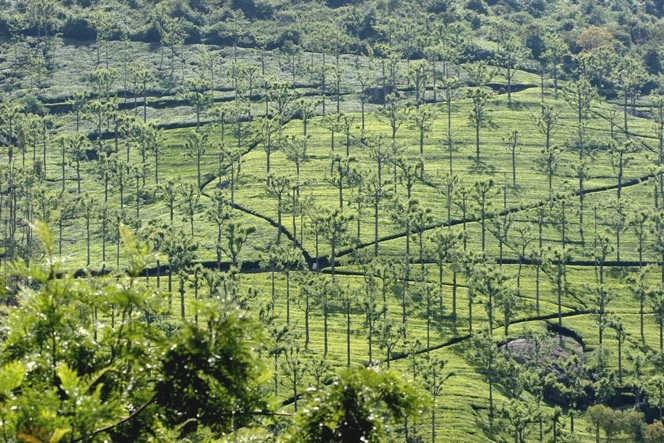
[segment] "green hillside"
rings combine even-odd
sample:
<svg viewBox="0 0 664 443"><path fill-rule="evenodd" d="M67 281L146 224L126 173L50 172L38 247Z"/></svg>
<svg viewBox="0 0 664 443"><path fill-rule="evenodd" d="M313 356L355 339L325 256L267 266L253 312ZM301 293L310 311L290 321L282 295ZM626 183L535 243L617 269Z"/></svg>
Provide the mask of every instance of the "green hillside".
<svg viewBox="0 0 664 443"><path fill-rule="evenodd" d="M110 1L0 0L0 271L5 289L0 306L0 441L409 441L474 442L663 441L664 297L664 9L659 1L448 0L426 1Z"/></svg>

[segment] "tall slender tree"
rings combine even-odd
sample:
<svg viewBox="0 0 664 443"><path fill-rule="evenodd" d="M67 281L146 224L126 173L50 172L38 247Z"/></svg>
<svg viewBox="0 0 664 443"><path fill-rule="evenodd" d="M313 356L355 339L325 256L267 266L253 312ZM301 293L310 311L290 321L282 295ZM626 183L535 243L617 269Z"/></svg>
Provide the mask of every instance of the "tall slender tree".
<svg viewBox="0 0 664 443"><path fill-rule="evenodd" d="M577 151L579 155L577 172L579 184L578 190L579 198L579 232L582 244L585 240L584 235L584 216L585 190L584 185L586 177L586 162L585 153L588 148L587 131L587 120L592 104L598 97L597 93L595 89L586 78L582 78L574 82L568 84L564 91L564 99L573 110L575 114L577 126L575 136L572 144Z"/></svg>
<svg viewBox="0 0 664 443"><path fill-rule="evenodd" d="M475 137L476 159L477 163L481 163L480 152L480 130L489 126L492 121L490 115L490 111L487 106L492 97L492 93L480 88L476 88L468 91L467 96L472 102L471 110L468 116L469 124L475 129Z"/></svg>

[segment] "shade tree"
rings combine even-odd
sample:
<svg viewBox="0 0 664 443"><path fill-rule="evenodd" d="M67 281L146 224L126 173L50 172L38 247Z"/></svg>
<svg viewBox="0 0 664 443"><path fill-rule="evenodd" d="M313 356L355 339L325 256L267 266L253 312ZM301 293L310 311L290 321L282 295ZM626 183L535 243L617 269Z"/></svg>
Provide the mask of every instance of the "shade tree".
<svg viewBox="0 0 664 443"><path fill-rule="evenodd" d="M96 68L90 75L90 79L94 90L94 94L103 102L107 102L111 99L114 86L119 76L119 72L113 68Z"/></svg>
<svg viewBox="0 0 664 443"><path fill-rule="evenodd" d="M636 145L630 140L620 145L613 143L610 144L611 160L612 165L617 177L616 201L617 205L616 224L616 250L617 260L620 261L621 242L620 233L624 230L625 218L624 209L622 199L622 194L624 171L626 167L630 164L633 159L633 155L636 151Z"/></svg>
<svg viewBox="0 0 664 443"><path fill-rule="evenodd" d="M21 116L14 124L16 125L16 146L21 154L21 165L25 167L30 148L32 148L32 153L33 161L36 161L37 149L41 126L39 116L35 114L30 113Z"/></svg>
<svg viewBox="0 0 664 443"><path fill-rule="evenodd" d="M489 83L496 74L495 68L491 66L484 60L480 60L464 64L464 68L470 80L471 86L480 87Z"/></svg>
<svg viewBox="0 0 664 443"><path fill-rule="evenodd" d="M449 174L453 176L453 153L455 149L454 146L452 132L452 102L460 97L461 82L458 77L450 77L446 76L443 80L441 86L444 92L444 97L446 105L445 109L446 109L447 122L446 127L446 136L445 138L448 152Z"/></svg>
<svg viewBox="0 0 664 443"><path fill-rule="evenodd" d="M507 81L506 89L508 98L508 106L512 106L512 83L515 71L520 68L524 61L529 55L529 49L524 46L522 42L515 33L510 32L499 37L498 42L498 50L496 56L498 65L505 69L505 77Z"/></svg>
<svg viewBox="0 0 664 443"><path fill-rule="evenodd" d="M342 286L339 285L333 292L334 299L333 301L342 311L345 316L346 330L346 366L350 368L351 362L351 315L353 308L356 304L356 293L354 293L348 285Z"/></svg>
<svg viewBox="0 0 664 443"><path fill-rule="evenodd" d="M557 300L558 322L558 327L562 326L562 304L563 296L568 294L569 288L569 284L567 280L567 263L570 258L570 253L568 249L563 246L562 248L548 248L542 256L542 268L552 282L555 286L555 291Z"/></svg>
<svg viewBox="0 0 664 443"><path fill-rule="evenodd" d="M303 49L299 43L292 40L286 40L277 53L277 60L280 70L284 73L290 74L290 78L289 82L293 91L299 78L302 74L304 70Z"/></svg>
<svg viewBox="0 0 664 443"><path fill-rule="evenodd" d="M642 399L642 395L646 384L647 368L650 362L651 356L637 348L630 350L627 354L627 360L632 366L631 371L626 382L627 386L632 388L634 396L634 403L635 409L639 410Z"/></svg>
<svg viewBox="0 0 664 443"><path fill-rule="evenodd" d="M155 165L155 183L158 183L158 179L159 155L163 147L164 141L163 132L151 124L142 123L135 121L131 124L128 142L136 146L141 159L140 172L143 186L145 186L147 177L148 155L153 153Z"/></svg>
<svg viewBox="0 0 664 443"><path fill-rule="evenodd" d="M137 64L132 64L130 71L132 87L134 94L134 109L137 110L137 100L138 96L142 96L143 122L147 123L148 92L154 85L155 79L153 71L150 69Z"/></svg>
<svg viewBox="0 0 664 443"><path fill-rule="evenodd" d="M333 379L333 372L329 361L315 350L308 351L308 358L306 362L308 374L312 377L315 383L315 388L320 390L323 385L329 385Z"/></svg>
<svg viewBox="0 0 664 443"><path fill-rule="evenodd" d="M455 376L455 373L445 370L448 362L436 356L426 359L421 370L423 385L428 392L432 399L431 414L431 437L432 441L436 441L436 414L438 407L438 400L442 393L445 382L451 377Z"/></svg>
<svg viewBox="0 0 664 443"><path fill-rule="evenodd" d="M486 297L485 307L487 312L488 322L488 327L487 332L491 334L494 326L494 311L496 307L500 310L503 315L503 326L505 330L505 336L507 336L509 326L516 310L517 301L513 290L510 286L510 277L504 273L501 269L482 263L476 265L472 274L474 291L476 295L481 295Z"/></svg>
<svg viewBox="0 0 664 443"><path fill-rule="evenodd" d="M439 308L442 309L444 305L443 277L444 267L447 266L456 276L456 270L453 269L452 262L459 259L459 250L462 239L462 234L453 232L448 229L441 227L431 231L426 242L428 251L427 256L432 257L438 268L438 278ZM456 292L455 290L452 302L452 316L456 317L457 313L456 308Z"/></svg>
<svg viewBox="0 0 664 443"><path fill-rule="evenodd" d="M273 141L273 133L276 128L276 122L273 118L263 117L260 121L261 145L266 154L266 174L268 177L271 172L271 157L273 152L279 148L279 144Z"/></svg>
<svg viewBox="0 0 664 443"><path fill-rule="evenodd" d="M396 183L399 183L404 185L406 189L406 198L411 200L413 188L418 178L422 179L422 175L424 161L422 157L417 158L413 160L398 152L394 152L390 160L394 167L394 173L395 195L397 195Z"/></svg>
<svg viewBox="0 0 664 443"><path fill-rule="evenodd" d="M181 180L176 181L172 179L169 179L164 182L158 184L157 187L158 192L160 193L165 202L169 212L169 221L171 226L173 226L174 220L174 213L175 209L178 205L177 204L179 194L178 190L181 184Z"/></svg>
<svg viewBox="0 0 664 443"><path fill-rule="evenodd" d="M521 282L523 266L528 259L532 249L531 245L537 240L532 235L532 231L529 224L515 224L512 229L516 235L512 236L511 240L505 244L517 254L517 260L516 287L517 293L521 293ZM536 309L539 314L539 294L536 294Z"/></svg>
<svg viewBox="0 0 664 443"><path fill-rule="evenodd" d="M292 390L294 411L297 413L298 409L299 389L304 379L307 372L306 360L300 347L299 340L291 335L287 341L286 349L284 353L284 357L281 364L281 371L283 374L282 383L286 385Z"/></svg>
<svg viewBox="0 0 664 443"><path fill-rule="evenodd" d="M271 290L270 313L274 316L276 301L276 274L280 269L280 259L279 261L280 253L280 248L278 244L271 244L266 247L266 249L260 253L260 263L261 268L266 268L270 273L270 284Z"/></svg>
<svg viewBox="0 0 664 443"><path fill-rule="evenodd" d="M384 108L380 108L376 111L376 115L379 120L388 124L390 128L392 144L395 144L397 133L403 124L407 122L411 109L410 105L406 103L404 99L393 93L386 95Z"/></svg>
<svg viewBox="0 0 664 443"><path fill-rule="evenodd" d="M378 322L382 317L387 308L384 306L379 305L378 299L379 291L379 283L374 268L376 264L373 260L369 261L364 260L360 263L363 269L364 291L363 297L360 301L364 316L364 324L367 328L366 337L368 341L368 358L369 364L373 364L374 359L373 350L373 346L376 334Z"/></svg>
<svg viewBox="0 0 664 443"><path fill-rule="evenodd" d="M388 319L388 311L389 307L388 294L397 290L397 286L399 283L399 273L398 264L395 259L388 260L378 257L379 258L374 257L370 270L376 281L380 280L379 294L380 294L382 301L382 306L381 311L383 320Z"/></svg>
<svg viewBox="0 0 664 443"><path fill-rule="evenodd" d="M242 171L241 167L244 161L244 149L240 147L233 147L223 143L222 143L218 145L217 144L219 164L219 182L222 188L224 187L224 176L225 178L225 185L230 187L230 196L231 204L235 204L235 192L240 181L241 171Z"/></svg>
<svg viewBox="0 0 664 443"><path fill-rule="evenodd" d="M242 150L242 141L247 137L251 135L251 131L247 123L251 121L250 108L250 102L242 97L237 97L232 103L229 108L228 113L229 123L232 129L232 133L235 137L235 148L238 152Z"/></svg>
<svg viewBox="0 0 664 443"><path fill-rule="evenodd" d="M562 401L568 412L570 425L568 430L573 434L575 430L575 417L576 409L579 403L584 400L589 381L585 375L585 366L583 361L577 355L573 355L562 362L560 369L563 376L555 380L553 385L560 393Z"/></svg>
<svg viewBox="0 0 664 443"><path fill-rule="evenodd" d="M490 209L492 205L491 198L498 194L498 190L494 189L494 181L490 179L486 181L476 181L473 185L471 195L476 206L476 220L479 220L481 227L481 250L484 255L486 249L486 224Z"/></svg>
<svg viewBox="0 0 664 443"><path fill-rule="evenodd" d="M331 184L337 188L338 192L338 196L339 210L343 212L344 206L344 201L343 192L344 188L352 185L355 178L356 178L355 169L356 159L353 157L342 157L341 155L332 153L330 157L330 164L329 173L326 178Z"/></svg>
<svg viewBox="0 0 664 443"><path fill-rule="evenodd" d="M79 132L81 119L87 103L90 98L90 92L86 90L74 93L66 102L70 105L75 117L76 127L76 132Z"/></svg>
<svg viewBox="0 0 664 443"><path fill-rule="evenodd" d="M86 243L86 266L90 266L91 262L91 221L95 218L95 214L99 209L99 202L94 196L87 193L84 193L81 197L79 203L82 217L85 219Z"/></svg>
<svg viewBox="0 0 664 443"><path fill-rule="evenodd" d="M492 97L492 93L482 88L475 88L468 91L466 97L471 100L471 109L468 115L468 122L470 126L474 128L475 134L475 159L478 164L481 162L480 153L480 130L491 125L492 121L490 115L490 110L487 106Z"/></svg>
<svg viewBox="0 0 664 443"><path fill-rule="evenodd" d="M659 418L661 422L663 416L664 404L664 377L660 374L654 374L648 381L646 388L648 403L652 406L658 409ZM662 432L660 437L664 437L664 432ZM651 441L657 441L656 439Z"/></svg>
<svg viewBox="0 0 664 443"><path fill-rule="evenodd" d="M60 140L61 145L70 157L75 166L77 187L77 193L81 194L81 162L87 161L87 151L91 148L91 144L88 138L82 135L68 135L64 134ZM65 176L64 174L66 162L62 158L62 176L61 176L63 188L64 190L65 182Z"/></svg>
<svg viewBox="0 0 664 443"><path fill-rule="evenodd" d="M492 218L487 229L498 241L499 245L498 264L502 267L505 246L510 243L510 234L514 219L513 213L507 213L507 214ZM502 193L506 194L506 189L504 189Z"/></svg>
<svg viewBox="0 0 664 443"><path fill-rule="evenodd" d="M652 267L646 266L626 277L626 281L630 292L635 300L639 303L639 313L640 335L642 344L645 345L645 323L644 319L645 315L645 306L648 299L648 295L651 289L648 283L648 279L649 275L652 270Z"/></svg>
<svg viewBox="0 0 664 443"><path fill-rule="evenodd" d="M519 141L519 135L518 130L512 130L502 139L506 149L511 158L512 170L512 186L516 188L517 184L516 163L517 154L521 152L521 149Z"/></svg>
<svg viewBox="0 0 664 443"><path fill-rule="evenodd" d="M664 165L664 96L660 93L653 97L652 115L653 117L653 128L657 141L657 165ZM659 172L658 176L660 191L661 193L664 188L664 174Z"/></svg>
<svg viewBox="0 0 664 443"><path fill-rule="evenodd" d="M360 123L360 127L362 138L365 134L366 112L366 106L368 101L370 97L368 92L371 82L370 74L369 70L363 69L359 69L357 75L360 89L357 93L360 103L360 112L361 118Z"/></svg>
<svg viewBox="0 0 664 443"><path fill-rule="evenodd" d="M416 222L426 223L426 218L431 216L420 205L416 199L404 199L396 197L393 202L393 211L391 214L392 219L404 230L405 246L404 256L400 257L398 269L399 271L401 284L396 287L395 295L401 299L402 317L402 323L405 324L407 317L407 307L409 304L409 286L411 274L411 234ZM420 231L422 236L425 228L420 225ZM423 248L420 248L420 254L423 254Z"/></svg>
<svg viewBox="0 0 664 443"><path fill-rule="evenodd" d="M303 136L307 137L308 125L311 118L315 116L315 111L318 105L319 104L317 100L313 100L303 97L299 97L294 101L292 105L296 115L302 120L302 128Z"/></svg>
<svg viewBox="0 0 664 443"><path fill-rule="evenodd" d="M222 245L222 249L231 260L231 264L240 270L241 265L239 257L243 247L247 241L248 237L256 231L255 226L246 226L238 222L230 221L223 226L223 236L226 242Z"/></svg>
<svg viewBox="0 0 664 443"><path fill-rule="evenodd" d="M278 264L284 275L286 286L286 291L285 295L286 303L286 323L290 325L291 317L291 284L292 274L296 272L304 267L304 262L300 250L294 246L287 246L280 245L276 249Z"/></svg>
<svg viewBox="0 0 664 443"><path fill-rule="evenodd" d="M598 93L586 78L583 77L576 81L568 83L564 90L563 96L569 107L573 110L576 120L576 132L571 144L578 152L578 168L576 168L579 185L578 189L579 201L579 233L581 238L581 242L584 243L584 227L583 218L584 212L585 192L584 185L586 177L586 160L585 155L588 148L587 129L587 121L591 107L598 98Z"/></svg>
<svg viewBox="0 0 664 443"><path fill-rule="evenodd" d="M487 378L488 386L489 417L493 418L495 412L494 397L493 393L495 384L497 377L497 370L502 356L496 344L492 335L489 331L483 331L473 337L472 341L471 357L479 367L481 372Z"/></svg>
<svg viewBox="0 0 664 443"><path fill-rule="evenodd" d="M189 222L191 237L194 237L194 221L197 214L201 195L200 190L193 182L180 182L180 185L177 191L180 195L179 202L179 208L185 218L184 220Z"/></svg>
<svg viewBox="0 0 664 443"><path fill-rule="evenodd" d="M551 74L553 78L553 83L555 96L558 97L558 81L563 63L566 57L570 56L570 52L567 44L559 34L555 33L549 33L544 36L544 42L545 50L542 55L548 70Z"/></svg>
<svg viewBox="0 0 664 443"><path fill-rule="evenodd" d="M299 293L295 299L295 303L304 315L304 347L308 348L310 341L310 326L311 310L325 297L328 288L329 282L323 275L317 272L303 271L295 273L295 280L299 288ZM328 354L326 345L324 351L324 355ZM324 345L328 344L325 341Z"/></svg>
<svg viewBox="0 0 664 443"><path fill-rule="evenodd" d="M598 283L591 287L590 300L592 307L591 309L597 326L598 334L598 342L601 349L603 342L604 330L611 324L609 322L610 318L608 308L610 303L615 297L614 291L607 285L600 283Z"/></svg>
<svg viewBox="0 0 664 443"><path fill-rule="evenodd" d="M309 140L308 136L306 137L295 135L287 135L280 139L281 149L284 153L287 159L295 165L296 176L299 180L301 167L304 162L308 161L309 157L308 149L309 145Z"/></svg>
<svg viewBox="0 0 664 443"><path fill-rule="evenodd" d="M625 325L623 319L619 316L614 314L610 314L607 321L608 327L615 333L615 337L617 345L618 371L618 379L619 383L623 383L623 347L627 339L627 333L625 329Z"/></svg>
<svg viewBox="0 0 664 443"><path fill-rule="evenodd" d="M204 154L207 152L209 136L207 132L197 130L190 134L189 134L185 142L185 149L187 153L187 156L194 159L196 163L197 179L197 185L200 190L201 186L201 160Z"/></svg>
<svg viewBox="0 0 664 443"><path fill-rule="evenodd" d="M213 97L211 90L213 85L208 81L200 77L197 78L187 79L178 91L178 97L189 104L193 108L196 119L196 130L199 130L200 126L200 118L212 101Z"/></svg>
<svg viewBox="0 0 664 443"><path fill-rule="evenodd" d="M498 412L503 422L506 426L506 430L509 435L513 437L514 441L521 443L525 442L528 434L530 425L537 421L539 411L533 411L531 407L524 401L516 398L512 398L501 405Z"/></svg>
<svg viewBox="0 0 664 443"><path fill-rule="evenodd" d="M563 248L567 246L569 242L569 233L568 229L570 224L569 215L572 203L570 200L568 195L562 194L557 194L547 201L547 211L546 216L548 224L553 225L560 233L560 243Z"/></svg>
<svg viewBox="0 0 664 443"><path fill-rule="evenodd" d="M271 84L267 96L272 104L272 112L277 121L279 138L282 138L283 127L289 116L288 112L291 108L291 103L297 98L291 87L291 83L287 82L276 82Z"/></svg>
<svg viewBox="0 0 664 443"><path fill-rule="evenodd" d="M329 261L330 265L330 271L333 281L336 281L336 256L339 248L349 243L350 239L349 232L349 224L353 216L345 215L337 208L332 210L321 208L318 212L314 219L314 223L317 227L322 237L329 243L330 249Z"/></svg>
<svg viewBox="0 0 664 443"><path fill-rule="evenodd" d="M660 352L664 351L664 289L658 286L649 290L648 293L648 302L654 314L655 320L659 330L659 348Z"/></svg>
<svg viewBox="0 0 664 443"><path fill-rule="evenodd" d="M323 117L321 121L321 126L329 130L330 132L330 149L333 153L336 145L335 140L335 135L343 130L342 113L332 113Z"/></svg>
<svg viewBox="0 0 664 443"><path fill-rule="evenodd" d="M355 206L356 238L361 239L362 237L362 227L365 221L364 216L366 210L365 205L370 203L373 197L372 192L369 188L369 183L368 178L372 171L371 169L364 168L360 166L360 167L353 168L352 178L353 192L348 201L348 206Z"/></svg>
<svg viewBox="0 0 664 443"><path fill-rule="evenodd" d="M412 115L413 123L419 132L419 154L422 159L422 169L419 176L423 176L424 170L424 153L425 135L431 132L436 116L435 108L427 106L421 106L416 108L415 112Z"/></svg>
<svg viewBox="0 0 664 443"><path fill-rule="evenodd" d="M414 104L417 111L425 101L426 88L429 82L429 72L427 60L422 59L409 64L408 67L407 79L409 83L413 88L415 93L415 99Z"/></svg>
<svg viewBox="0 0 664 443"><path fill-rule="evenodd" d="M434 221L433 211L415 199L413 201L412 209L408 211L407 215L410 219L410 228L409 236L413 231L417 240L418 252L418 261L420 264L421 279L425 279L425 248L424 235L427 230L430 229Z"/></svg>
<svg viewBox="0 0 664 443"><path fill-rule="evenodd" d="M152 12L151 20L154 27L158 32L160 37L160 60L158 70L158 74L164 75L163 70L163 64L165 53L163 48L169 48L171 58L169 78L172 83L174 79L175 63L178 52L184 44L186 33L182 17L174 17L169 14L165 6L157 6Z"/></svg>
<svg viewBox="0 0 664 443"><path fill-rule="evenodd" d="M221 269L223 230L226 223L234 216L232 207L224 192L220 189L216 189L210 197L210 206L206 209L205 214L208 220L212 222L216 228L216 235L215 246L217 270Z"/></svg>
<svg viewBox="0 0 664 443"><path fill-rule="evenodd" d="M133 171L135 167L132 163L128 162L117 154L108 157L107 164L110 181L117 186L119 194L119 199L120 209L124 210L124 200L126 188L130 185L130 180L133 176Z"/></svg>
<svg viewBox="0 0 664 443"><path fill-rule="evenodd" d="M102 137L105 126L115 112L116 104L114 101L103 102L102 100L97 99L87 102L84 108L84 114L85 118L91 121L95 128L95 132L97 144L97 148L99 152L103 151Z"/></svg>
<svg viewBox="0 0 664 443"><path fill-rule="evenodd" d="M660 209L655 209L649 214L652 221L650 228L650 232L652 240L650 248L661 257L664 257L664 228L663 217L664 215ZM662 283L664 283L664 267L662 267ZM655 195L657 195L657 191L655 191Z"/></svg>
<svg viewBox="0 0 664 443"><path fill-rule="evenodd" d="M426 322L426 350L428 355L431 349L431 331L433 323L441 319L444 313L444 312L440 304L436 303L438 297L438 292L435 284L426 281L426 274L420 273L417 280L414 285L413 291L413 299L424 303L423 316Z"/></svg>
<svg viewBox="0 0 664 443"><path fill-rule="evenodd" d="M486 264L485 259L479 255L471 252L465 252L463 262L460 268L465 276L467 293L468 319L468 329L470 334L473 334L474 311L473 311L477 295L476 294L476 283L479 281L477 277L480 265Z"/></svg>
<svg viewBox="0 0 664 443"><path fill-rule="evenodd" d="M337 62L331 69L331 77L335 99L336 105L336 113L339 114L341 113L341 96L342 86L341 86L345 70L344 66L339 64L339 60L337 57Z"/></svg>
<svg viewBox="0 0 664 443"><path fill-rule="evenodd" d="M628 120L628 106L630 106L633 114L636 110L636 101L641 90L645 84L650 80L647 72L641 61L637 58L633 56L628 56L620 59L617 68L613 74L614 79L620 89L620 93L623 97L623 106L624 132L629 135Z"/></svg>
<svg viewBox="0 0 664 443"><path fill-rule="evenodd" d="M366 178L366 189L373 203L374 227L374 254L378 256L379 234L379 216L380 206L382 201L389 198L389 183L383 176L383 167L389 162L390 156L390 151L388 146L380 136L373 139L368 138L364 140L364 144L368 147L370 158L376 162L376 167L372 169L372 173Z"/></svg>
<svg viewBox="0 0 664 443"><path fill-rule="evenodd" d="M284 208L284 200L290 188L291 180L286 176L273 174L269 174L267 178L266 191L268 195L277 199L277 226L278 230L277 235L277 242L280 241L283 230L282 216Z"/></svg>
<svg viewBox="0 0 664 443"><path fill-rule="evenodd" d="M406 333L406 325L402 323L398 323L390 317L388 317L379 321L378 326L378 342L379 346L385 353L385 361L388 369L390 368L390 364L394 351L401 341L405 339Z"/></svg>
<svg viewBox="0 0 664 443"><path fill-rule="evenodd" d="M425 54L431 65L431 72L433 95L433 101L437 103L437 90L439 85L437 83L439 76L437 69L438 62L442 62L442 82L444 86L451 79L458 75L457 65L466 44L467 30L461 22L445 23L434 23L433 38L430 44L424 50Z"/></svg>
<svg viewBox="0 0 664 443"><path fill-rule="evenodd" d="M471 193L473 192L473 188L464 184L455 187L454 192L454 198L453 203L461 210L462 216L463 249L465 252L467 249L467 233L468 213L470 209L470 205Z"/></svg>

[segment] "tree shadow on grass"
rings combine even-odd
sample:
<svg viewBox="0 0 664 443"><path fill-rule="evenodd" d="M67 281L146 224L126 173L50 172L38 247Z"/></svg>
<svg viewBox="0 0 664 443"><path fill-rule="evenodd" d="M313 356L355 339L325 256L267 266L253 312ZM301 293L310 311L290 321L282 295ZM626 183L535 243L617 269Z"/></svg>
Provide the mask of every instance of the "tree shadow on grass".
<svg viewBox="0 0 664 443"><path fill-rule="evenodd" d="M453 338L459 335L458 327L459 319L457 316L456 318L450 313L445 313L442 315L438 315L434 316L433 320L432 325L435 331L444 336L447 334L451 333Z"/></svg>
<svg viewBox="0 0 664 443"><path fill-rule="evenodd" d="M469 170L474 174L494 174L496 170L495 165L487 163L483 160L479 160L473 156L468 158L474 163Z"/></svg>
<svg viewBox="0 0 664 443"><path fill-rule="evenodd" d="M507 104L508 109L516 111L516 110L520 110L527 109L527 107L525 103L518 101L516 101L513 96L511 104ZM512 93L514 94L514 90Z"/></svg>
<svg viewBox="0 0 664 443"><path fill-rule="evenodd" d="M491 418L489 411L485 408L475 405L471 405L476 426L490 441L498 441L500 442L507 441L501 438L502 431L504 430L504 424L496 416L495 410Z"/></svg>

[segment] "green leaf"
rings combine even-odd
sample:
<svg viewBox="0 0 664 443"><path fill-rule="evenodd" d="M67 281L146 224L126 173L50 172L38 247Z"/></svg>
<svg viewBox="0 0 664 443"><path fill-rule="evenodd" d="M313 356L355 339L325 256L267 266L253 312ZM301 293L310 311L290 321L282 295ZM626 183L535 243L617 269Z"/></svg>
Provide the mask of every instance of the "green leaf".
<svg viewBox="0 0 664 443"><path fill-rule="evenodd" d="M0 392L6 392L11 391L17 388L22 384L26 371L25 365L20 362L12 362L3 366L0 370Z"/></svg>
<svg viewBox="0 0 664 443"><path fill-rule="evenodd" d="M53 252L53 248L55 244L55 239L46 222L40 221L36 221L34 229L44 246L45 250L47 256L52 256Z"/></svg>
<svg viewBox="0 0 664 443"><path fill-rule="evenodd" d="M53 433L49 439L49 443L58 443L65 435L71 431L71 429L56 429Z"/></svg>
<svg viewBox="0 0 664 443"><path fill-rule="evenodd" d="M79 386L79 378L75 370L71 369L66 363L64 363L57 366L56 373L60 380L61 385L62 389L66 392L69 397L73 397L77 395L76 391Z"/></svg>

